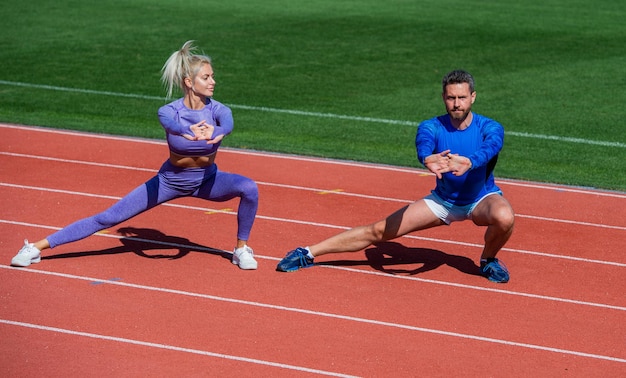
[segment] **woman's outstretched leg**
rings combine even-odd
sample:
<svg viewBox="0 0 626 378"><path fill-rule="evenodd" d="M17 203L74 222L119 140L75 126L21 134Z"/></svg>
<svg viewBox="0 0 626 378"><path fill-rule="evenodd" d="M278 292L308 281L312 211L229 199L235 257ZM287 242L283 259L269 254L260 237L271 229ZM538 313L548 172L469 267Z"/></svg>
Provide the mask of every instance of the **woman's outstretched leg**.
<svg viewBox="0 0 626 378"><path fill-rule="evenodd" d="M167 196L159 195L159 181L157 175L150 180L136 188L112 206L102 212L75 222L41 240L34 243L29 243L25 239L25 244L11 261L10 265L24 267L41 261L40 254L43 250L83 239L97 232L114 226L169 199Z"/></svg>

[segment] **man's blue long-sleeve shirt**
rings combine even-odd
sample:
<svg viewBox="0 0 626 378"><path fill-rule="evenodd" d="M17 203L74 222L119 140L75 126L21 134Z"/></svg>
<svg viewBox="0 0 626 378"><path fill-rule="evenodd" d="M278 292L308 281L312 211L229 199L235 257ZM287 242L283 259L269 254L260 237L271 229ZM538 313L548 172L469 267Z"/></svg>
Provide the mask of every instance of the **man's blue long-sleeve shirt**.
<svg viewBox="0 0 626 378"><path fill-rule="evenodd" d="M465 130L458 130L452 126L449 115L443 115L424 121L419 125L416 137L416 147L418 160L423 164L427 156L447 150L451 153L469 158L472 164L471 169L461 176L455 176L451 173L442 173L442 179L437 179L436 188L432 191L448 203L462 206L475 202L488 193L501 190L495 185L493 173L498 155L503 146L504 134L504 129L498 122L478 114L473 113L472 123Z"/></svg>

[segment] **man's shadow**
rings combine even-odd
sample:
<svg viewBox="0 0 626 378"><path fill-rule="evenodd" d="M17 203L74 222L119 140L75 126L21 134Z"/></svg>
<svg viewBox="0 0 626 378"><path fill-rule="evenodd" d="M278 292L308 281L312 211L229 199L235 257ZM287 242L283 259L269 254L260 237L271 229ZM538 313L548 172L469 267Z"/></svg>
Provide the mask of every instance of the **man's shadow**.
<svg viewBox="0 0 626 378"><path fill-rule="evenodd" d="M342 260L316 263L316 265L345 266L359 266L368 265L377 270L386 273L394 275L416 275L433 270L443 265L447 265L465 274L480 276L480 268L468 257L448 254L438 250L423 248L409 248L395 242L381 242L365 250L366 261ZM394 266L419 265L413 269L394 267Z"/></svg>
<svg viewBox="0 0 626 378"><path fill-rule="evenodd" d="M122 246L95 251L86 251L65 253L53 255L42 256L42 259L55 259L72 258L105 255L113 255L132 252L139 256L152 259L178 259L183 257L192 252L199 252L212 254L230 260L233 254L222 250L216 249L191 242L187 239L179 237L167 235L157 230L144 228L125 227L117 230L117 232L125 236L120 239ZM177 254L170 254L158 253L159 250L170 250L176 248ZM150 253L154 251L157 253Z"/></svg>

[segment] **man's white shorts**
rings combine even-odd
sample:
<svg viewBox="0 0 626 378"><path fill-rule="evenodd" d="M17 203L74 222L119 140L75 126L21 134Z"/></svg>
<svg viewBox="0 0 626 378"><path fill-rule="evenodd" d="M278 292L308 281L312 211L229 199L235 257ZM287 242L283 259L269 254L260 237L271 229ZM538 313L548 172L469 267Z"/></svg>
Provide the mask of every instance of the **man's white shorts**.
<svg viewBox="0 0 626 378"><path fill-rule="evenodd" d="M472 213L474 209L482 200L491 195L502 195L502 191L497 191L486 194L475 202L467 205L460 206L452 204L442 199L434 193L432 193L424 198L425 203L436 216L448 225L453 222L471 219Z"/></svg>

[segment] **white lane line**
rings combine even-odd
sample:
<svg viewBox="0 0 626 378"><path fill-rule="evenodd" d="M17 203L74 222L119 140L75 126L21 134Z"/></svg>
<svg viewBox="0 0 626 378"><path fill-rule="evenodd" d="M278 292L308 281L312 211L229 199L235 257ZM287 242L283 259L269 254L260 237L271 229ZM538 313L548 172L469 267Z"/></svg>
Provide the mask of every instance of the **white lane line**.
<svg viewBox="0 0 626 378"><path fill-rule="evenodd" d="M105 335L78 331L66 329L4 319L0 319L0 323L9 325L48 331L58 333L91 338L101 340L117 342L167 350L194 354L242 362L274 367L329 376L340 377L354 377L352 376L338 373L315 369L257 359L225 354L193 349L158 343L142 341L131 339Z"/></svg>
<svg viewBox="0 0 626 378"><path fill-rule="evenodd" d="M330 195L348 196L353 197L370 199L407 204L414 202L414 200L393 198L380 196L368 195L328 189L316 188L259 181L255 180L258 185L264 186L279 187L289 189L316 192L323 192ZM4 152L0 151L0 155L49 161L53 161L65 163L86 165L118 169L156 173L157 169L147 168L141 168L128 166L77 160L48 157ZM626 226L618 226L578 221L560 219L521 214L516 214L517 217L562 223L582 225L586 226L622 230L626 230ZM6 183L0 183L0 185L18 187L17 185Z"/></svg>
<svg viewBox="0 0 626 378"><path fill-rule="evenodd" d="M334 269L354 273L374 275L391 279L402 279L412 281L479 291L489 292L549 301L601 308L606 309L622 311L626 311L626 307L564 298L548 296L536 294L512 291L487 287L477 286L437 280L408 276L394 275L382 272L377 272L325 264L320 264L316 267L323 268ZM117 239L125 239L166 246L172 248L178 248L186 250L204 251L209 252L231 253L230 251L220 250L213 248L199 246L165 242L134 237L128 237L117 235L101 233L97 233L92 236L106 237ZM61 229L56 227L18 222L5 221L0 219L0 223L11 224L21 226L34 227L55 230ZM254 253L256 258L274 261L279 261L280 258L262 255ZM0 268L6 268L6 267L0 264Z"/></svg>
<svg viewBox="0 0 626 378"><path fill-rule="evenodd" d="M205 294L129 283L120 281L114 281L91 277L23 268L8 267L0 265L0 268L15 270L31 273L41 274L92 282L101 282L105 284L115 285L143 290L187 296L256 307L305 314L380 326L414 331L458 338L504 345L551 352L616 362L626 363L626 359L610 356L582 352L533 344L516 342L513 341L453 332L389 322L357 317L310 310L238 299Z"/></svg>
<svg viewBox="0 0 626 378"><path fill-rule="evenodd" d="M219 152L245 155L284 159L299 161L306 161L324 164L331 164L381 170L420 174L433 175L425 169L392 166L372 163L366 163L338 160L326 158L319 158L268 152L221 147ZM166 146L166 142L161 140L150 139L135 137L118 136L103 134L98 134L33 126L14 125L4 124L0 123L0 127L47 133L85 137L97 139L115 140L119 141L149 144ZM626 199L626 193L614 191L586 188L573 187L564 185L535 183L516 180L496 179L498 185L508 185L526 187L545 190L569 192L598 196L606 196Z"/></svg>
<svg viewBox="0 0 626 378"><path fill-rule="evenodd" d="M504 247L502 251L533 255L568 260L607 265L622 267L626 267L625 263L611 261L582 258L573 256L553 254L527 250ZM2 186L56 193L108 199L113 200L118 200L122 197L95 194L80 192L19 185L4 183L0 182L0 187ZM311 226L328 228L340 230L347 230L351 227L314 222L267 216L257 214L256 219ZM470 247L478 248L482 248L482 244L471 243L444 239L430 238L409 234L401 237L411 239ZM206 212L220 213L237 216L237 212L210 208L185 205L173 203L164 203L159 206L171 207ZM13 220L0 219L0 223L13 223ZM21 223L17 221L15 224ZM60 229L55 227L53 229Z"/></svg>

